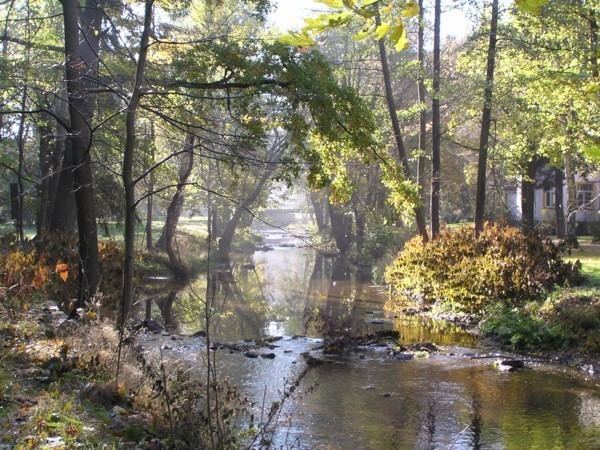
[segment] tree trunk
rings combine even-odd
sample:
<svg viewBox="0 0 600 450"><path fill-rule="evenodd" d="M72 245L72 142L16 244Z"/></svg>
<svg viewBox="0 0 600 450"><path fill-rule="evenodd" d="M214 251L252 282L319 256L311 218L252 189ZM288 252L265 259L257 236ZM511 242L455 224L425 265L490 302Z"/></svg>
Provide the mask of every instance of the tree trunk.
<svg viewBox="0 0 600 450"><path fill-rule="evenodd" d="M592 77L597 79L599 77L598 58L599 51L598 44L598 38L599 28L598 23L594 9L590 9L590 15L589 19L590 25L590 61Z"/></svg>
<svg viewBox="0 0 600 450"><path fill-rule="evenodd" d="M408 180L413 180L408 158L404 144L399 123L394 99L390 72L384 39L379 39L378 44L385 88L385 94L395 140L398 154L398 162L402 165L404 177ZM424 242L428 242L428 235L423 204L414 207L415 219L418 232L421 236ZM379 13L376 14L376 26L381 25Z"/></svg>
<svg viewBox="0 0 600 450"><path fill-rule="evenodd" d="M231 217L227 223L219 240L219 248L218 250L219 260L226 261L229 259L229 255L236 229L244 212L256 201L270 176L271 172L269 171L268 173L263 175L251 194L238 205Z"/></svg>
<svg viewBox="0 0 600 450"><path fill-rule="evenodd" d="M40 180L38 193L39 195L39 203L37 223L37 236L40 237L47 235L51 214L51 207L53 172L53 157L51 147L51 140L52 130L49 124L44 117L40 122L38 126L39 160Z"/></svg>
<svg viewBox="0 0 600 450"><path fill-rule="evenodd" d="M23 172L24 160L25 132L25 113L23 112L20 117L17 135L18 158L17 179L17 215L15 223L16 227L17 237L21 245L24 241L23 219L24 195ZM27 96L27 90L25 87L22 94L21 110L25 111Z"/></svg>
<svg viewBox="0 0 600 450"><path fill-rule="evenodd" d="M52 161L52 167L53 173L51 178L50 193L50 205L48 229L50 233L74 233L77 216L75 198L73 187L74 183L73 176L73 164L71 148L67 130L57 121L55 128L55 136L53 144ZM59 100L60 102L58 109L61 115L67 116L68 112L68 102Z"/></svg>
<svg viewBox="0 0 600 450"><path fill-rule="evenodd" d="M149 195L147 198L146 209L146 249L150 251L154 249L153 240L152 226L153 212L153 195ZM153 190L154 185L151 180L149 184L149 189Z"/></svg>
<svg viewBox="0 0 600 450"><path fill-rule="evenodd" d="M526 176L522 179L521 192L522 224L524 229L533 229L535 222L534 218L535 214L535 195L536 175L538 163L538 158L534 157L527 165L527 171Z"/></svg>
<svg viewBox="0 0 600 450"><path fill-rule="evenodd" d="M70 142L65 136L55 143L55 157L60 159L57 168L57 173L54 178L55 186L52 193L51 207L49 229L51 233L59 232L74 233L77 219L77 210L73 188L74 184L73 175L73 162Z"/></svg>
<svg viewBox="0 0 600 450"><path fill-rule="evenodd" d="M185 188L192 171L194 159L193 149L194 145L194 135L188 134L185 140L185 147L190 150L182 154L180 157L179 178L175 193L168 207L166 220L158 243L158 247L167 252L171 267L177 279L186 279L189 275L188 270L180 260L177 249L174 248L176 231L183 207L185 198Z"/></svg>
<svg viewBox="0 0 600 450"><path fill-rule="evenodd" d="M88 79L97 76L99 40L101 33L102 10L97 0L87 0L82 16L81 27L84 36L80 43L79 24L78 20L79 4L77 0L62 0L65 37L66 77L70 124L69 142L72 154L74 187L77 210L77 221L79 240L79 293L76 307L83 307L87 301L97 290L100 278L100 271L94 190L90 159L90 152L92 141L90 123L94 113L94 96L87 91L94 85Z"/></svg>
<svg viewBox="0 0 600 450"><path fill-rule="evenodd" d="M359 255L362 255L364 249L365 239L365 235L366 221L364 212L364 208L360 204L354 195L351 204L354 217L355 228L355 232L356 250Z"/></svg>
<svg viewBox="0 0 600 450"><path fill-rule="evenodd" d="M440 103L440 32L441 10L441 0L435 0L434 21L433 69L433 86L432 109L432 167L431 190L431 225L432 239L438 236L440 228L440 187L441 165L441 150Z"/></svg>
<svg viewBox="0 0 600 450"><path fill-rule="evenodd" d="M352 220L346 213L346 211L342 207L329 203L329 211L332 234L336 243L336 246L342 255L346 254L352 244L351 240L352 232Z"/></svg>
<svg viewBox="0 0 600 450"><path fill-rule="evenodd" d="M567 153L564 158L565 174L567 185L567 210L566 233L566 240L567 244L574 247L578 247L578 243L576 233L576 215L578 207L577 202L577 197L575 175L575 171L571 154Z"/></svg>
<svg viewBox="0 0 600 450"><path fill-rule="evenodd" d="M149 194L147 198L146 225L146 246L147 250L153 250L154 247L153 242L152 223L153 217L153 202L154 180L154 171L151 171L148 176L149 178L148 188ZM150 156L149 166L151 167L154 163L155 156L154 135L154 125L152 121L150 124Z"/></svg>
<svg viewBox="0 0 600 450"><path fill-rule="evenodd" d="M242 217L259 197L265 185L272 175L275 165L280 159L285 149L285 144L283 141L274 144L267 157L268 164L265 169L250 195L240 202L227 223L219 240L218 251L218 259L223 262L229 261L229 255L236 229Z"/></svg>
<svg viewBox="0 0 600 450"><path fill-rule="evenodd" d="M218 205L215 201L213 204L212 210L212 214L210 218L211 224L211 235L214 240L216 240L221 233L220 226L219 216Z"/></svg>
<svg viewBox="0 0 600 450"><path fill-rule="evenodd" d="M424 172L426 161L427 121L427 115L425 99L425 62L424 39L424 15L423 0L419 0L418 49L419 74L418 77L418 98L421 108L419 119L419 139L418 144L419 154L417 162L417 180L420 190L420 198L422 203L424 203L425 183Z"/></svg>
<svg viewBox="0 0 600 450"><path fill-rule="evenodd" d="M145 4L144 23L142 33L133 89L126 113L126 139L122 167L122 176L125 194L125 218L124 241L123 284L121 312L118 325L121 331L127 320L133 300L134 292L133 280L134 272L134 255L136 216L135 191L135 182L133 178L133 164L136 142L136 121L137 111L141 98L152 21L152 9L154 0L146 0Z"/></svg>
<svg viewBox="0 0 600 450"><path fill-rule="evenodd" d="M475 217L475 234L478 235L483 230L485 210L487 167L487 161L491 120L493 89L494 75L496 56L498 14L498 0L492 0L492 12L490 25L489 40L487 59L486 82L484 92L484 103L482 113L478 165Z"/></svg>
<svg viewBox="0 0 600 450"><path fill-rule="evenodd" d="M564 174L562 169L556 168L554 171L555 199L556 232L558 239L564 239L565 235L565 227L564 202L563 196Z"/></svg>
<svg viewBox="0 0 600 450"><path fill-rule="evenodd" d="M323 233L327 230L326 219L326 205L324 193L319 191L320 192L311 191L309 195L314 214L315 221L318 229L319 233Z"/></svg>

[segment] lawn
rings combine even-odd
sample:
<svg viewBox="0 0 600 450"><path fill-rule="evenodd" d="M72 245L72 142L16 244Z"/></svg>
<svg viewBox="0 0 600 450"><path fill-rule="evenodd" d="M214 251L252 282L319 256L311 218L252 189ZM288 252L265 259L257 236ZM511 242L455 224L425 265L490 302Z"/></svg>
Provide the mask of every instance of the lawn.
<svg viewBox="0 0 600 450"><path fill-rule="evenodd" d="M178 230L194 235L206 237L207 231L207 218L202 216L195 216L193 217L182 217L179 222ZM100 239L113 239L117 241L122 241L123 237L123 224L115 221L98 222L98 235ZM152 229L154 240L159 238L164 224L164 220L152 221ZM136 242L140 242L145 239L145 222L139 222L136 227ZM15 232L15 228L13 224L8 223L6 224L0 224L0 236ZM24 230L26 238L31 239L36 235L36 229L33 224L32 226L26 226Z"/></svg>
<svg viewBox="0 0 600 450"><path fill-rule="evenodd" d="M579 260L582 264L582 271L586 279L584 284L590 286L600 287L600 244L596 244L592 243L590 238L584 238L579 238L580 244L580 248L570 250L569 254L565 259L569 261L574 261Z"/></svg>

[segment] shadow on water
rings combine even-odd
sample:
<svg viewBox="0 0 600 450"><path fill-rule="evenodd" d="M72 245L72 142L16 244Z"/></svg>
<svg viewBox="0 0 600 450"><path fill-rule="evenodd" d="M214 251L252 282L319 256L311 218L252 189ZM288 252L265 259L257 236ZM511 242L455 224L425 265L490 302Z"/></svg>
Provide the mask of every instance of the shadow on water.
<svg viewBox="0 0 600 450"><path fill-rule="evenodd" d="M292 418L282 423L275 435L275 447L366 449L501 449L577 449L600 448L600 395L596 387L569 373L543 368L511 374L497 372L488 361L441 354L411 361L398 361L379 356L334 357L331 363L314 367L303 381L304 393L299 401L289 403L283 416ZM231 270L217 272L213 337L222 342L284 335L273 351L277 356L272 360L246 358L242 355L219 351L221 369L256 401L266 392L274 399L284 382L302 363L301 353L318 345L318 339L341 335L358 335L373 330L396 329L405 343L430 342L458 349L477 346L475 338L450 324L416 317L389 317L383 311L387 293L370 282L369 271L350 267L343 260L325 257L310 249L297 247L276 248L252 255L232 257ZM159 306L155 311L170 328L188 334L202 329L203 295L206 289L206 278L199 278L182 291L170 290L157 302ZM201 346L189 341L181 348L181 357L193 361L201 360ZM296 335L309 336L305 339L292 339Z"/></svg>

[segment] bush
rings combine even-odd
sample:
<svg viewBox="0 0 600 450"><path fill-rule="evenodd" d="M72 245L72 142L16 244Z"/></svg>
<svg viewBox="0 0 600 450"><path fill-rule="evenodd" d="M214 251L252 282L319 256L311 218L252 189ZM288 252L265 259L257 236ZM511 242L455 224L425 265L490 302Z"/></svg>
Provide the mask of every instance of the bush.
<svg viewBox="0 0 600 450"><path fill-rule="evenodd" d="M0 255L0 301L15 309L26 309L36 297L54 300L60 304L64 309L68 309L69 303L77 296L78 284L78 249L77 240L74 235L57 233L57 234L27 242L22 247L14 243L4 248ZM114 241L101 241L99 245L100 262L103 278L99 289L105 294L106 306L110 307L118 300L122 282L122 248Z"/></svg>
<svg viewBox="0 0 600 450"><path fill-rule="evenodd" d="M498 303L509 307L521 305L525 300L536 298L549 290L555 285L574 284L580 281L580 264L563 262L559 248L535 231L524 232L518 228L501 224L488 224L477 239L469 226L454 230L446 230L436 239L424 245L419 236L410 240L394 262L387 268L385 278L391 289L392 299L389 306L393 307L404 300L417 301L461 313L479 314L489 305Z"/></svg>

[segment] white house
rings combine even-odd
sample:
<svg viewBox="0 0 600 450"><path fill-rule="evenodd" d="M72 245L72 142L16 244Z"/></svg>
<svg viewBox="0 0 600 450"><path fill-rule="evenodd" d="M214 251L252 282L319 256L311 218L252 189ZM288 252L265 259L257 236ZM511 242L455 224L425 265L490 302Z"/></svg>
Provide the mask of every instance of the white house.
<svg viewBox="0 0 600 450"><path fill-rule="evenodd" d="M600 172L588 174L577 174L575 178L577 203L576 222L580 224L588 224L592 222L600 222ZM538 223L546 223L554 225L556 221L554 177L549 175L553 172L546 167L537 172L534 194L534 220ZM521 187L521 183L506 188L506 202L509 215L512 220L518 221L522 220ZM568 188L565 180L562 187L563 191L563 208L566 215L568 210Z"/></svg>

